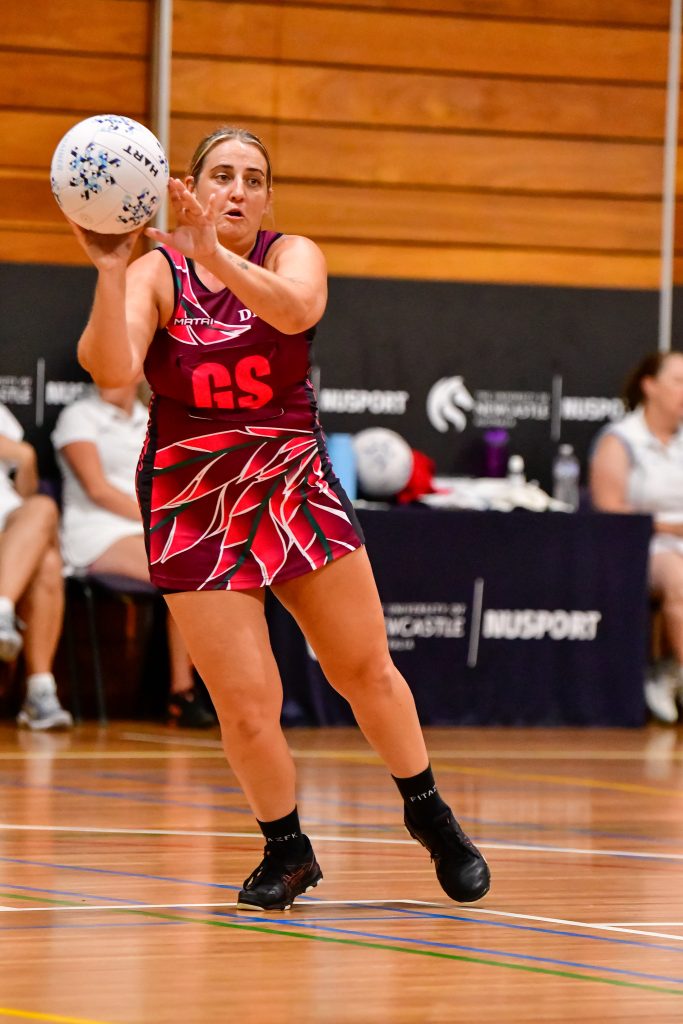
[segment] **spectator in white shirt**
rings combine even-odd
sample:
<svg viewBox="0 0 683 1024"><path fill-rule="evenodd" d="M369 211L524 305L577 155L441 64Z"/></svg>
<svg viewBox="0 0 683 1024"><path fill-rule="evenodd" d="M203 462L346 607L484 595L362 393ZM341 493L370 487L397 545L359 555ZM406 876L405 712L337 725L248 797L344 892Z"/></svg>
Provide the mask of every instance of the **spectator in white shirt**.
<svg viewBox="0 0 683 1024"><path fill-rule="evenodd" d="M64 602L62 567L57 535L58 513L56 504L50 497L37 493L39 484L35 449L23 439L23 428L5 406L0 405L0 661L15 661L23 646L26 671L26 696L17 720L19 725L35 730L68 728L73 724L71 715L59 704L53 672L53 662L62 627Z"/></svg>
<svg viewBox="0 0 683 1024"><path fill-rule="evenodd" d="M683 352L651 353L633 373L624 391L628 413L621 421L606 428L599 437L592 457L590 478L592 499L598 509L609 512L645 512L654 515L654 528L650 548L650 584L653 594L661 598L665 633L674 661L657 664L645 684L645 698L651 712L660 721L674 723L679 717L678 703L683 702Z"/></svg>
<svg viewBox="0 0 683 1024"><path fill-rule="evenodd" d="M52 439L63 478L61 543L65 563L72 571L117 574L149 582L149 576L141 518L135 492L135 471L146 434L147 410L138 398L135 384L120 388L100 389L93 387L92 391L63 409L56 423ZM217 721L195 689L192 665L177 627L168 615L167 628L170 664L169 718L181 726L208 727Z"/></svg>

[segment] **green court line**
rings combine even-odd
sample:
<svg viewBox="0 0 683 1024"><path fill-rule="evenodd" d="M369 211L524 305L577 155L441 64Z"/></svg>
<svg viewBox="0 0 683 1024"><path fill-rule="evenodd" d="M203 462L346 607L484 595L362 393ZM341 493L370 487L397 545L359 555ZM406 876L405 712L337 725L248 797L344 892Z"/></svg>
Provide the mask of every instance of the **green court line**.
<svg viewBox="0 0 683 1024"><path fill-rule="evenodd" d="M383 943L318 935L255 924L192 917L163 913L130 907L115 908L109 912L137 915L179 922L202 924L217 927L307 940L333 944L380 950L445 960L493 966L530 973L570 979L644 991L683 996L682 989L667 988L654 985L586 975L575 972L517 964L480 957L404 947ZM42 899L23 895L18 898L31 902L63 904L67 901ZM8 898L8 894L0 893L0 899ZM69 906L80 906L70 901Z"/></svg>
<svg viewBox="0 0 683 1024"><path fill-rule="evenodd" d="M66 900L54 899L11 893L0 893L0 900L12 900L28 902L34 902L44 904L52 904L76 907L89 905L84 901L81 903L74 903L73 900Z"/></svg>
<svg viewBox="0 0 683 1024"><path fill-rule="evenodd" d="M455 961L501 967L530 973L546 975L596 983L603 983L615 986L683 996L682 989L665 988L645 983L628 982L614 979L585 975L575 972L529 966L471 956L396 946L390 944L310 934L298 931L290 931L278 928L274 929L266 926L197 918L190 918L142 910L131 910L135 914L191 923L205 924L239 930L304 939L332 944L352 946Z"/></svg>

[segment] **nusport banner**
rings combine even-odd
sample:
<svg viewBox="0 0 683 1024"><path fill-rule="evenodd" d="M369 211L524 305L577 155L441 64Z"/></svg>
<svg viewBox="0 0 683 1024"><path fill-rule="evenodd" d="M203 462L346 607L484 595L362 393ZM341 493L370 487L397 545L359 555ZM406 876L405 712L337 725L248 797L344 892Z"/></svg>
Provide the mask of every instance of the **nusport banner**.
<svg viewBox="0 0 683 1024"><path fill-rule="evenodd" d="M333 279L330 288L330 305L316 338L315 354L320 370L320 409L326 430L354 433L368 426L384 426L400 433L411 445L435 459L439 473L480 475L484 467L484 433L491 428L504 428L509 434L509 452L523 455L528 475L549 488L552 460L560 441L573 444L584 465L591 441L603 425L622 416L621 388L629 371L648 351L657 349L657 295L653 292L510 286L433 282Z"/></svg>
<svg viewBox="0 0 683 1024"><path fill-rule="evenodd" d="M414 508L359 512L383 604L388 643L394 660L410 684L424 724L639 726L645 719L643 688L647 630L646 565L651 522L647 516L581 515L444 511ZM288 615L275 603L268 609L271 632L285 686L285 716L292 723L338 724L353 721L347 704L327 685L314 655Z"/></svg>
<svg viewBox="0 0 683 1024"><path fill-rule="evenodd" d="M481 474L483 466L483 438L487 429L500 426L509 432L509 451L524 456L528 476L549 487L551 462L559 441L573 443L584 462L592 438L605 423L621 416L620 388L628 371L647 351L656 348L658 300L655 292L502 286L421 281L336 278L331 280L329 305L315 336L314 353L322 423L327 432L356 432L368 426L384 426L399 432L411 445L435 459L440 474ZM3 338L0 397L25 427L28 439L38 446L43 474L55 472L49 447L49 435L61 407L79 396L88 379L75 360L75 346L90 309L95 276L91 268L0 264ZM675 295L675 323L682 298Z"/></svg>

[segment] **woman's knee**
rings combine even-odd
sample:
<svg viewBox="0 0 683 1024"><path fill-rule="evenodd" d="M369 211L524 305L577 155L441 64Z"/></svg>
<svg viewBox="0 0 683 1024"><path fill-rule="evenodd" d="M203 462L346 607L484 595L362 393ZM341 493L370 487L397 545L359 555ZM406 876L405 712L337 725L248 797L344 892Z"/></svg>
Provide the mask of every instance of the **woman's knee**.
<svg viewBox="0 0 683 1024"><path fill-rule="evenodd" d="M22 507L28 515L34 517L36 525L50 532L54 530L57 525L59 513L58 508L54 500L47 495L41 494L37 494L26 498Z"/></svg>
<svg viewBox="0 0 683 1024"><path fill-rule="evenodd" d="M37 568L32 581L33 585L37 585L44 589L50 589L61 592L64 586L63 579L63 563L58 549L54 546L49 546L46 549Z"/></svg>
<svg viewBox="0 0 683 1024"><path fill-rule="evenodd" d="M275 694L262 689L256 685L252 687L226 688L222 686L218 692L212 692L212 699L223 731L229 741L245 744L252 742L275 725L279 727L281 702Z"/></svg>
<svg viewBox="0 0 683 1024"><path fill-rule="evenodd" d="M361 697L372 700L389 698L394 695L398 676L397 670L387 650L363 659L354 660L325 670L326 677L335 690L351 702Z"/></svg>

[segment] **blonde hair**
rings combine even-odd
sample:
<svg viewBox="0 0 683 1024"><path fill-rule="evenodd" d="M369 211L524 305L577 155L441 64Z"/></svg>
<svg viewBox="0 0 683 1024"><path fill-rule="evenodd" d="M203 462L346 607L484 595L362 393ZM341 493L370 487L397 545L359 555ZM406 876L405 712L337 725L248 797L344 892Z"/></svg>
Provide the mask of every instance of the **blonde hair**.
<svg viewBox="0 0 683 1024"><path fill-rule="evenodd" d="M259 149L266 161L266 185L269 190L272 186L272 171L270 158L267 148L259 137L247 129L235 126L221 126L205 137L198 145L191 159L189 173L196 181L202 172L204 160L210 151L220 142L231 139L236 139L245 144L254 146Z"/></svg>

